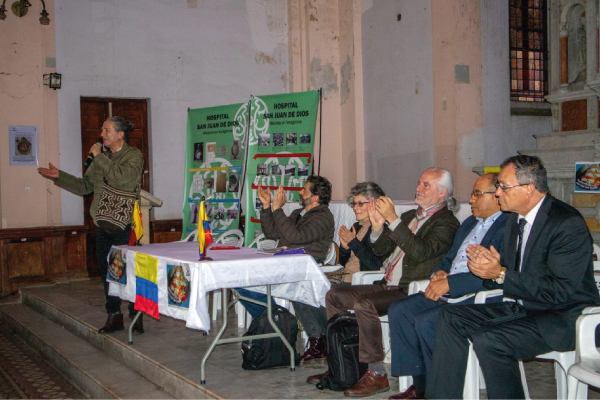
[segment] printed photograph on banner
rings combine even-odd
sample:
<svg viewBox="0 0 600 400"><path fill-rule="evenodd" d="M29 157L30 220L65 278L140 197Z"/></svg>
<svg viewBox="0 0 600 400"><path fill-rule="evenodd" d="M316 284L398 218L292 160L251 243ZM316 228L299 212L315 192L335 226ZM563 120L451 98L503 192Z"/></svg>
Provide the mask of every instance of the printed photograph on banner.
<svg viewBox="0 0 600 400"><path fill-rule="evenodd" d="M107 280L120 284L125 285L127 284L126 263L123 253L121 249L111 248L109 255L109 261L107 273Z"/></svg>
<svg viewBox="0 0 600 400"><path fill-rule="evenodd" d="M209 162L214 162L214 161L216 157L215 153L216 153L216 142L206 143L206 161Z"/></svg>
<svg viewBox="0 0 600 400"><path fill-rule="evenodd" d="M276 164L271 166L271 175L275 176L282 175L282 166Z"/></svg>
<svg viewBox="0 0 600 400"><path fill-rule="evenodd" d="M206 204L206 209L207 217L210 219L212 219L214 215L214 209L213 205L209 204Z"/></svg>
<svg viewBox="0 0 600 400"><path fill-rule="evenodd" d="M218 147L218 153L219 157L224 157L228 155L228 147L223 145Z"/></svg>
<svg viewBox="0 0 600 400"><path fill-rule="evenodd" d="M204 143L202 142L196 142L198 143L194 143L194 162L203 162L204 160L204 156L203 158L204 152Z"/></svg>
<svg viewBox="0 0 600 400"><path fill-rule="evenodd" d="M226 192L227 180L227 172L223 171L217 171L217 175L216 190L217 193L224 193Z"/></svg>
<svg viewBox="0 0 600 400"><path fill-rule="evenodd" d="M228 209L227 212L227 219L232 219L232 220L237 218L238 216L238 210L236 209Z"/></svg>
<svg viewBox="0 0 600 400"><path fill-rule="evenodd" d="M268 176L268 166L265 164L258 164L257 167L257 175L260 176Z"/></svg>
<svg viewBox="0 0 600 400"><path fill-rule="evenodd" d="M279 147L284 145L284 134L282 133L273 133L273 146Z"/></svg>
<svg viewBox="0 0 600 400"><path fill-rule="evenodd" d="M310 144L311 142L311 134L301 134L300 137L300 144Z"/></svg>
<svg viewBox="0 0 600 400"><path fill-rule="evenodd" d="M235 140L232 142L231 151L231 160L240 160L241 153L240 148L240 142L239 140Z"/></svg>
<svg viewBox="0 0 600 400"><path fill-rule="evenodd" d="M226 215L226 211L224 207L219 206L216 210L214 216L214 220L224 220Z"/></svg>
<svg viewBox="0 0 600 400"><path fill-rule="evenodd" d="M596 192L600 191L600 162L577 162L575 165L575 192Z"/></svg>
<svg viewBox="0 0 600 400"><path fill-rule="evenodd" d="M193 202L191 202L190 205L190 224L197 225L198 221L199 203Z"/></svg>
<svg viewBox="0 0 600 400"><path fill-rule="evenodd" d="M287 133L286 136L286 145L289 146L293 146L297 145L297 134L295 133Z"/></svg>
<svg viewBox="0 0 600 400"><path fill-rule="evenodd" d="M309 168L308 164L303 166L299 166L298 169L298 176L308 176Z"/></svg>
<svg viewBox="0 0 600 400"><path fill-rule="evenodd" d="M228 192L233 193L237 193L239 189L239 172L236 170L231 170L229 174L228 185Z"/></svg>
<svg viewBox="0 0 600 400"><path fill-rule="evenodd" d="M190 286L191 277L189 267L188 265L173 265L167 264L166 268L167 276L168 300L169 307L170 306L185 308L189 308Z"/></svg>
<svg viewBox="0 0 600 400"><path fill-rule="evenodd" d="M255 211L257 215L259 214L262 209L262 203L258 197L255 200Z"/></svg>
<svg viewBox="0 0 600 400"><path fill-rule="evenodd" d="M262 133L258 135L258 146L261 147L266 147L270 146L270 134L268 133Z"/></svg>
<svg viewBox="0 0 600 400"><path fill-rule="evenodd" d="M206 178L206 179L204 182L204 188L210 190L212 190L214 187L214 178Z"/></svg>
<svg viewBox="0 0 600 400"><path fill-rule="evenodd" d="M288 176L295 176L296 172L296 166L294 165L287 165L285 168L285 175Z"/></svg>

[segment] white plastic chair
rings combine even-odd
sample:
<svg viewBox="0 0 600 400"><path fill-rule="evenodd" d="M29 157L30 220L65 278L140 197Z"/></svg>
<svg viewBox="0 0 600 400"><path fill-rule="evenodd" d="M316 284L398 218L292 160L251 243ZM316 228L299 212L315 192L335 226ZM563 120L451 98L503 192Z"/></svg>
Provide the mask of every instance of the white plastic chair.
<svg viewBox="0 0 600 400"><path fill-rule="evenodd" d="M217 244L221 244L241 247L243 244L243 239L244 237L242 232L238 229L234 229L227 231L220 236L214 243Z"/></svg>
<svg viewBox="0 0 600 400"><path fill-rule="evenodd" d="M600 387L600 354L596 348L595 335L597 326L600 325L600 307L589 307L583 310L582 316L578 318L576 326L576 363L569 368L568 373L568 399L587 399L588 391L588 385Z"/></svg>
<svg viewBox="0 0 600 400"><path fill-rule="evenodd" d="M576 351L559 352L553 351L536 356L535 358L554 360L555 364L555 375L557 387L557 398L562 399L567 398L567 373L576 360ZM465 380L465 393L473 393L468 398L479 399L479 387L484 388L484 383L483 379L477 379L476 376L481 376L481 373L477 359L471 345L469 351L469 360L473 360L477 361L474 365L468 365ZM530 399L526 377L522 361L519 361L519 365L524 393L526 399ZM497 296L502 294L502 290L498 289L493 291L479 292L476 297L475 303L479 303L478 299L495 294ZM600 274L595 274L596 283L600 291ZM594 268L597 268L598 264L594 263Z"/></svg>
<svg viewBox="0 0 600 400"><path fill-rule="evenodd" d="M269 249L276 248L278 244L278 240L266 239L264 234L261 234L255 238L247 247L252 248L250 247L255 247L259 249Z"/></svg>
<svg viewBox="0 0 600 400"><path fill-rule="evenodd" d="M337 245L333 242L332 242L328 251L328 253L324 262L323 265L330 265L332 262L335 263L337 254L336 247Z"/></svg>
<svg viewBox="0 0 600 400"><path fill-rule="evenodd" d="M198 231L197 229L193 231L185 238L177 242L189 242L198 241Z"/></svg>

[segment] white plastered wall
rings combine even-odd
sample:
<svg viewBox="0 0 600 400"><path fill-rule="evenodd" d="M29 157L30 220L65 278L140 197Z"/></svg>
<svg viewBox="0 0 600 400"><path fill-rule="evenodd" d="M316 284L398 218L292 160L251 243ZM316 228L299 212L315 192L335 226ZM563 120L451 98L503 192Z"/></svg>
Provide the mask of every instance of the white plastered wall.
<svg viewBox="0 0 600 400"><path fill-rule="evenodd" d="M185 136L186 132L187 109L228 104L247 101L251 95L287 93L288 49L287 6L285 1L275 0L179 0L55 0L57 71L63 74L63 86L58 95L60 158L61 169L77 176L82 175L79 102L81 96L144 98L150 99L150 157L152 166L151 189L153 194L164 201L163 207L155 209L154 219L181 219ZM62 197L62 224L79 224L83 222L83 200L63 190Z"/></svg>

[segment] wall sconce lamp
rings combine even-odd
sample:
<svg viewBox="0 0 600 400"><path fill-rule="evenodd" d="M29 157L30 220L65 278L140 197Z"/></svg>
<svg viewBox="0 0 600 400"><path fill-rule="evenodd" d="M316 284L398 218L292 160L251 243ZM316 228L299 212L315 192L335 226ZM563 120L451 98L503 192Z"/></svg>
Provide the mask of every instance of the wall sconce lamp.
<svg viewBox="0 0 600 400"><path fill-rule="evenodd" d="M49 74L44 74L43 77L44 81L48 80L48 83L44 83L44 85L50 86L48 87L55 90L61 88L61 74L57 73L51 73Z"/></svg>
<svg viewBox="0 0 600 400"><path fill-rule="evenodd" d="M11 10L16 17L21 17L25 16L28 12L28 8L32 6L28 0L16 0L11 6ZM46 11L45 4L44 0L40 0L43 6L43 9L41 13L41 17L39 18L40 24L45 25L49 25L50 21L48 12ZM6 15L6 8L5 6L6 0L3 0L0 9L0 20L5 20L7 16Z"/></svg>

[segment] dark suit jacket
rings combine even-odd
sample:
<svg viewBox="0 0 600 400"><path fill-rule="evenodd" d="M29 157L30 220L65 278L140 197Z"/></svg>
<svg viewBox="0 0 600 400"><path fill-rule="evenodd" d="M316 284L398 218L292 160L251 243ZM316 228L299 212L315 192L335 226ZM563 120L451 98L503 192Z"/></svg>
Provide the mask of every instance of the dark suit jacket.
<svg viewBox="0 0 600 400"><path fill-rule="evenodd" d="M517 229L518 215L513 213L507 220L504 251L502 257L502 262L507 268L504 286L505 296L521 299L527 315L534 318L545 342L556 351L564 351L573 350L575 346L575 323L583 308L600 304L600 298L593 274L592 239L584 219L577 210L547 194L539 210L531 230L526 246L521 271L514 271L518 236Z"/></svg>
<svg viewBox="0 0 600 400"><path fill-rule="evenodd" d="M460 224L452 212L445 207L434 214L420 227L416 234L412 233L408 226L416 214L416 210L409 210L400 216L401 222L393 232L386 226L377 241L371 245L375 254L381 256L389 254L398 246L405 252L402 268L402 277L399 284L399 288L408 288L411 281L429 279L434 267L438 264L442 257L450 250L457 230Z"/></svg>
<svg viewBox="0 0 600 400"><path fill-rule="evenodd" d="M351 241L348 244L349 249L344 249L341 245L339 248L339 264L345 266L351 256L351 252L354 252L360 263L360 271L370 271L379 270L382 266L385 259L389 255L379 256L375 255L370 245L369 244L371 231L371 227L369 227L362 240L358 240L356 237ZM357 222L353 225L357 233L361 228L360 223Z"/></svg>
<svg viewBox="0 0 600 400"><path fill-rule="evenodd" d="M479 292L486 289L483 285L483 280L470 272L466 272L448 276L449 290L449 297L456 298L467 294ZM478 222L476 218L471 215L462 223L457 232L452 247L435 269L434 272L441 270L450 273L453 262L464 240L473 229ZM489 229L480 244L489 249L491 244L498 252L502 253L503 249L505 226L509 213L502 213L496 220Z"/></svg>

